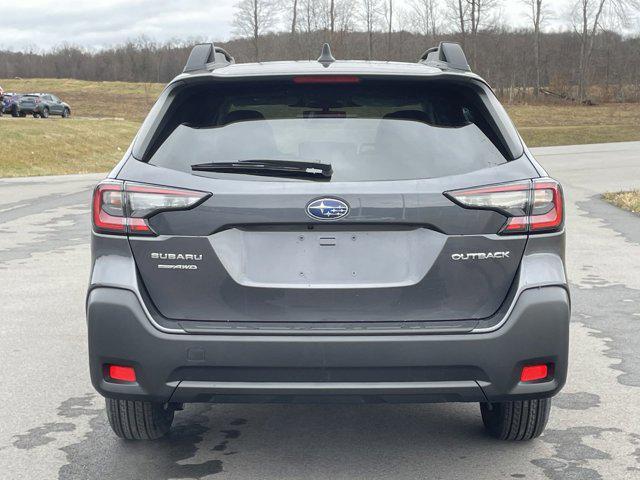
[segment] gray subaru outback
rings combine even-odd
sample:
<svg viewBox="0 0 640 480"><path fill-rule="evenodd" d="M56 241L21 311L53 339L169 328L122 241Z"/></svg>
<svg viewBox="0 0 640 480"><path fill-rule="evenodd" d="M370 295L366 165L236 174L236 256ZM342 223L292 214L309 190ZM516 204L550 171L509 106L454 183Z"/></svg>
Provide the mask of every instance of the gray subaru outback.
<svg viewBox="0 0 640 480"><path fill-rule="evenodd" d="M175 412L191 402L479 402L483 422L490 434L504 440L528 440L541 435L549 415L550 399L566 383L570 304L564 261L565 236L562 189L533 158L486 82L471 72L460 46L444 42L412 63L335 61L326 45L318 61L236 64L227 52L209 43L195 46L183 71L162 93L122 161L96 188L93 197L92 267L87 302L90 371L93 385L105 397L108 417L115 434L126 439L156 439L169 431Z"/></svg>

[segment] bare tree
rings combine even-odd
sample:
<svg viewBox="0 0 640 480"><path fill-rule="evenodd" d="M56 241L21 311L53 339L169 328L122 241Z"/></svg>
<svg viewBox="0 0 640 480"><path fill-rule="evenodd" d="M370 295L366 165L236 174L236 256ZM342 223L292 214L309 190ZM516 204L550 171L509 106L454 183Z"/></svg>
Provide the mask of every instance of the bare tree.
<svg viewBox="0 0 640 480"><path fill-rule="evenodd" d="M275 4L277 9L280 14L280 21L274 22L275 30L280 31L285 30L289 32L292 38L299 30L299 22L300 0L272 0Z"/></svg>
<svg viewBox="0 0 640 480"><path fill-rule="evenodd" d="M335 29L344 33L354 29L354 18L356 18L356 5L355 0L335 0Z"/></svg>
<svg viewBox="0 0 640 480"><path fill-rule="evenodd" d="M577 10L579 18L580 51L579 60L578 98L582 103L586 98L588 65L593 47L593 42L600 25L601 17L607 0L579 0L575 6Z"/></svg>
<svg viewBox="0 0 640 480"><path fill-rule="evenodd" d="M304 41L306 48L306 55L310 59L317 54L317 44L320 40L320 35L322 35L322 41L331 41L332 34L331 29L331 23L336 21L337 17L336 12L336 3L328 0L299 0L300 10L299 18L301 30L304 34ZM332 8L334 9L332 14Z"/></svg>
<svg viewBox="0 0 640 480"><path fill-rule="evenodd" d="M476 28L472 29L471 0L433 0L438 20L423 28L402 28L413 25L415 15L412 6L429 7L429 0L393 0L391 60L408 61L425 49L425 35L437 24L443 39L460 39L459 31L464 28L470 62L472 51L472 32L477 32L477 70L490 81L501 98L523 99L539 85L546 85L561 98L578 99L579 65L581 61L583 98L598 101L640 101L640 31L629 23L625 28L624 18L632 20L638 15L631 9L639 0L604 0L597 20L601 0L587 0L586 22L581 0L570 0L577 6L574 12L575 30L544 32L544 7L551 9L554 4L549 0L534 0L535 4L527 3L532 18L527 28L489 28L495 15L487 14L483 4L473 15ZM91 80L118 80L144 82L166 82L182 70L192 45L205 39L193 39L161 43L142 37L112 47L93 51L69 44L45 51L35 49L18 52L0 51L0 70L6 78L43 76ZM319 44L331 31L331 0L270 0L280 4L279 15L269 17L274 23L257 21L260 45L257 52L260 57L288 60L317 57ZM367 43L371 59L386 53L389 33L383 6L388 0L377 0L366 23L362 0L334 0L334 52L341 58L367 58ZM245 10L249 32L220 44L234 55L238 63L256 60L256 45L252 20L254 9ZM538 37L540 80L534 68L535 13L539 6L540 15ZM296 8L295 36L290 33L294 4ZM463 16L456 15L461 5ZM603 88L589 89L589 84ZM445 5L456 8L438 9ZM381 45L384 51L376 52Z"/></svg>
<svg viewBox="0 0 640 480"><path fill-rule="evenodd" d="M291 19L292 17L291 26L291 35L295 35L297 27L298 9L298 0L293 0L291 12Z"/></svg>
<svg viewBox="0 0 640 480"><path fill-rule="evenodd" d="M439 11L437 0L411 0L408 5L409 9L409 14L411 18L411 28L424 36L429 36L433 40L437 33L437 26Z"/></svg>
<svg viewBox="0 0 640 480"><path fill-rule="evenodd" d="M368 41L368 58L370 61L373 57L373 48L374 30L379 22L380 10L380 4L379 0L361 0L361 15L367 35Z"/></svg>
<svg viewBox="0 0 640 480"><path fill-rule="evenodd" d="M336 12L335 5L335 0L330 0L329 9L329 17L330 31L332 37L335 30L335 16Z"/></svg>
<svg viewBox="0 0 640 480"><path fill-rule="evenodd" d="M535 74L534 96L538 97L540 92L541 82L540 49L540 34L541 26L544 20L544 13L543 0L523 0L529 10L529 14L532 21L533 27Z"/></svg>
<svg viewBox="0 0 640 480"><path fill-rule="evenodd" d="M385 21L387 41L387 60L390 60L391 54L392 39L394 14L394 7L393 0L383 0L384 2L382 7L383 15Z"/></svg>
<svg viewBox="0 0 640 480"><path fill-rule="evenodd" d="M450 23L457 26L458 29L461 36L461 42L464 48L466 47L467 33L468 29L467 25L468 19L468 5L467 0L448 0L448 15Z"/></svg>
<svg viewBox="0 0 640 480"><path fill-rule="evenodd" d="M579 100L583 102L587 100L590 66L595 40L605 21L617 22L623 26L628 25L630 9L639 10L640 6L640 0L575 0L574 7L572 12L580 40L578 95Z"/></svg>
<svg viewBox="0 0 640 480"><path fill-rule="evenodd" d="M277 4L272 0L239 0L235 5L236 11L233 23L234 29L234 33L243 36L250 37L253 43L255 56L255 61L260 61L260 37L269 29L274 26L277 20Z"/></svg>
<svg viewBox="0 0 640 480"><path fill-rule="evenodd" d="M448 16L451 23L457 25L463 47L467 48L468 38L470 35L472 42L470 51L471 55L471 63L474 68L476 67L478 53L477 49L478 41L478 35L481 29L486 27L487 23L491 18L490 14L494 10L501 4L501 0L448 0Z"/></svg>
<svg viewBox="0 0 640 480"><path fill-rule="evenodd" d="M500 0L466 0L468 5L469 21L469 28L472 39L472 63L474 70L477 66L478 46L478 34L481 28L487 20L492 10L500 5Z"/></svg>

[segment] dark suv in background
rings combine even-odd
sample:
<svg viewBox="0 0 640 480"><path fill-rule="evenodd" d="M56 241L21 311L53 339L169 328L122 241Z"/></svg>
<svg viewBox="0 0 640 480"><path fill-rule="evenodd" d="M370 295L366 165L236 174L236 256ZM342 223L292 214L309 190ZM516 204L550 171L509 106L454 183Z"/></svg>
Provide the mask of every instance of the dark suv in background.
<svg viewBox="0 0 640 480"><path fill-rule="evenodd" d="M0 107L3 113L7 113L16 114L12 116L19 116L18 112L18 108L17 104L20 97L20 95L16 93L4 93L2 101L2 105Z"/></svg>
<svg viewBox="0 0 640 480"><path fill-rule="evenodd" d="M71 115L71 110L69 105L61 100L53 94L39 93L37 94L28 94L22 95L18 101L18 115L23 116L30 114L36 117L47 118L51 115L59 115L66 119Z"/></svg>
<svg viewBox="0 0 640 480"><path fill-rule="evenodd" d="M92 268L87 303L90 374L94 386L106 399L108 417L115 434L126 439L155 439L168 432L176 411L189 402L479 402L485 427L499 439L526 440L539 436L547 423L551 398L564 386L567 371L570 301L564 262L565 233L562 189L533 158L486 81L471 72L459 45L446 43L427 51L417 63L335 61L326 45L318 61L235 64L228 53L209 44L195 46L183 73L168 85L152 109L123 160L93 192Z"/></svg>

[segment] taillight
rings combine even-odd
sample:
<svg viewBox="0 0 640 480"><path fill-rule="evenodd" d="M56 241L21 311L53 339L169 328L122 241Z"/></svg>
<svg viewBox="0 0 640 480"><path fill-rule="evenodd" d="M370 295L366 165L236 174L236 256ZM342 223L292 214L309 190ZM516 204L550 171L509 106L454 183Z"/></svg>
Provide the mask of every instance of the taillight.
<svg viewBox="0 0 640 480"><path fill-rule="evenodd" d="M549 181L545 180L534 180L533 185L533 197L529 224L531 232L539 232L554 231L560 228L563 222L563 203L562 190L559 184L553 180Z"/></svg>
<svg viewBox="0 0 640 480"><path fill-rule="evenodd" d="M546 178L530 181L518 182L446 192L446 196L464 208L494 210L508 217L506 222L498 233L503 235L512 234L552 232L561 229L563 222L563 199L561 186L554 180Z"/></svg>
<svg viewBox="0 0 640 480"><path fill-rule="evenodd" d="M94 190L92 206L93 227L96 232L105 233L114 233L125 234L127 226L124 210L123 182L105 182L99 184Z"/></svg>
<svg viewBox="0 0 640 480"><path fill-rule="evenodd" d="M206 192L171 188L118 181L108 180L99 184L94 190L92 206L94 231L98 233L140 235L155 235L148 223L148 218L163 211L178 210L185 210L195 207L211 195Z"/></svg>

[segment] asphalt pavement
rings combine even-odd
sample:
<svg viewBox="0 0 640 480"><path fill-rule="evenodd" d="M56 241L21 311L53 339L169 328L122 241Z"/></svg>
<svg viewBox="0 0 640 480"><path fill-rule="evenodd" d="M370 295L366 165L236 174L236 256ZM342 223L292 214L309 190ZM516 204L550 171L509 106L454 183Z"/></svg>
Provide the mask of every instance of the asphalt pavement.
<svg viewBox="0 0 640 480"><path fill-rule="evenodd" d="M640 479L640 217L608 205L600 199L601 192L640 188L640 142L614 144L541 148L534 152L545 168L563 183L567 200L567 258L573 304L569 382L554 400L549 425L541 439L526 443L506 443L493 440L484 433L477 404L387 405L192 405L178 413L170 436L154 443L125 442L115 437L108 427L103 400L93 390L88 375L84 305L90 259L88 242L90 190L102 175L0 179L0 383L5 398L0 404L0 480L84 479L426 479Z"/></svg>

